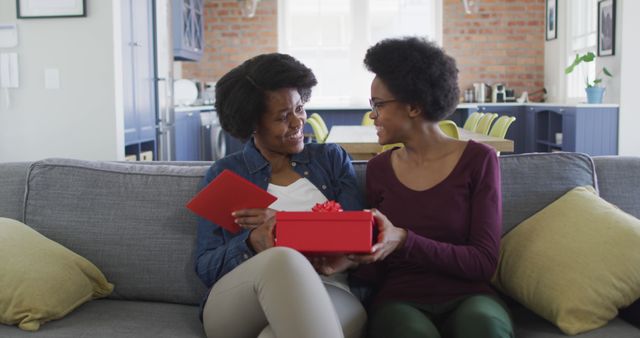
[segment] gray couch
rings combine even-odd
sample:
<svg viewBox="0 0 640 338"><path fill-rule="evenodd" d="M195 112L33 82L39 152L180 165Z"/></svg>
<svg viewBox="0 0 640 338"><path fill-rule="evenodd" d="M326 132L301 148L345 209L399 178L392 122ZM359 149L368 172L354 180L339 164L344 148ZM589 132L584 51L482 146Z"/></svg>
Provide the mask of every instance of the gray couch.
<svg viewBox="0 0 640 338"><path fill-rule="evenodd" d="M116 287L112 295L106 299L90 301L60 320L47 323L36 333L24 332L15 327L0 325L0 337L204 337L198 317L198 304L205 290L194 272L192 255L194 251L196 219L183 205L195 194L209 163L166 163L140 164L48 159L33 163L0 163L0 217L13 218L24 222L49 238L62 244L96 264ZM640 217L640 158L606 157L592 159L582 154L558 153L505 156L501 157L504 204L504 228L505 232L575 186L590 184L598 187L601 196L635 216ZM555 327L517 304L511 304L518 337L562 337L562 333ZM640 329L617 317L603 328L584 334L579 337L640 337ZM355 162L361 185L364 180L365 162Z"/></svg>

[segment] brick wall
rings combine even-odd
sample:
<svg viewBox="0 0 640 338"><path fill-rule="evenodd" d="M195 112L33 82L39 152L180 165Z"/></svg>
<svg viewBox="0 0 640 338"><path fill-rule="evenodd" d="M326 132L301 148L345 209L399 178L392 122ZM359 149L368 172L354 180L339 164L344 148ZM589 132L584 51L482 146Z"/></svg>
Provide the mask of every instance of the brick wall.
<svg viewBox="0 0 640 338"><path fill-rule="evenodd" d="M470 87L473 82L485 82L491 85L498 82L504 83L510 88L516 89L516 96L524 90L532 92L544 86L544 16L545 4L544 0L480 0L480 13L469 15L465 14L460 0L443 0L443 45L447 53L456 58L460 72L460 83L462 90ZM187 78L195 78L207 81L215 81L222 75L248 58L257 54L277 51L277 0L260 0L255 18L243 18L237 0L205 0L205 53L200 62L182 62L182 77Z"/></svg>
<svg viewBox="0 0 640 338"><path fill-rule="evenodd" d="M181 62L183 78L194 78L206 81L215 81L231 69L251 57L263 53L277 52L277 0L261 0L258 5L255 16L251 18L243 17L237 0L205 0L205 24L205 44L204 55L198 63L192 62Z"/></svg>
<svg viewBox="0 0 640 338"><path fill-rule="evenodd" d="M518 97L524 89L531 93L544 87L544 22L545 0L480 0L480 10L477 14L465 15L461 0L443 0L443 46L447 53L456 58L460 74L459 82L462 90L470 87L475 82L484 82L488 84L503 83L509 88L514 88Z"/></svg>

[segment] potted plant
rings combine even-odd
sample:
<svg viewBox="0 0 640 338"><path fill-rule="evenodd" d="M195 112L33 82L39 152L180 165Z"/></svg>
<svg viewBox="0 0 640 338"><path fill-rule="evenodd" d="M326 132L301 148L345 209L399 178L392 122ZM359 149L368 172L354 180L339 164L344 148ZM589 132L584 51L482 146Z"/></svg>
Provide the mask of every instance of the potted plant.
<svg viewBox="0 0 640 338"><path fill-rule="evenodd" d="M596 75L593 81L590 82L587 76L586 83L586 91L588 103L602 103L602 99L604 92L605 88L600 86L602 82L603 75L610 77L613 75L608 71L606 67L602 67L602 68ZM572 64L565 68L565 74L570 74L580 63L585 62L585 63L595 61L595 54L592 52L588 52L583 55L577 54Z"/></svg>

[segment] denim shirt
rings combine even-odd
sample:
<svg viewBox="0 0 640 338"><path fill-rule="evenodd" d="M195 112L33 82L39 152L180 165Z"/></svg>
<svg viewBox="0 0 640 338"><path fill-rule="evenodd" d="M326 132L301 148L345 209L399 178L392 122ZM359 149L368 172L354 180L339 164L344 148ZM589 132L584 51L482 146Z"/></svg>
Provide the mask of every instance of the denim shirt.
<svg viewBox="0 0 640 338"><path fill-rule="evenodd" d="M320 190L328 200L334 200L340 203L344 210L359 210L363 208L362 194L358 189L354 169L346 152L336 144L305 144L303 151L291 156L291 166L301 177L306 178ZM203 218L199 218L198 223L195 272L209 289L222 277L242 263L256 254L247 244L250 230L242 230L235 234ZM242 151L230 155L215 162L208 171L202 183L203 188L225 169L229 169L265 190L267 190L271 175L271 167L269 163L260 153L252 140L247 142Z"/></svg>

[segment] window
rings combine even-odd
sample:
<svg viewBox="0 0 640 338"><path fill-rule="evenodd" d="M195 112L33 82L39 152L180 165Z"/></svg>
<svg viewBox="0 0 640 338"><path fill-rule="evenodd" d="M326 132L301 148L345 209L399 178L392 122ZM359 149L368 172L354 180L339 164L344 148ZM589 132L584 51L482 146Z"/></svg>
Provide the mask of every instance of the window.
<svg viewBox="0 0 640 338"><path fill-rule="evenodd" d="M319 83L314 89L313 94L308 106L320 108L350 107L361 108L368 107L368 99L370 95L370 83L373 77L365 68L362 62L367 48L384 38L404 36L422 36L441 45L441 34L442 0L279 0L279 30L278 34L279 51L294 56L314 71Z"/></svg>
<svg viewBox="0 0 640 338"><path fill-rule="evenodd" d="M596 38L597 24L597 0L570 0L568 3L568 13L573 13L568 16L569 20L569 38L568 49L566 65L571 64L575 58L576 54L584 54L588 52L596 53L597 42ZM596 66L594 62L580 64L572 73L567 76L567 99L571 101L577 101L586 97L585 90L587 77L592 80L596 74Z"/></svg>

